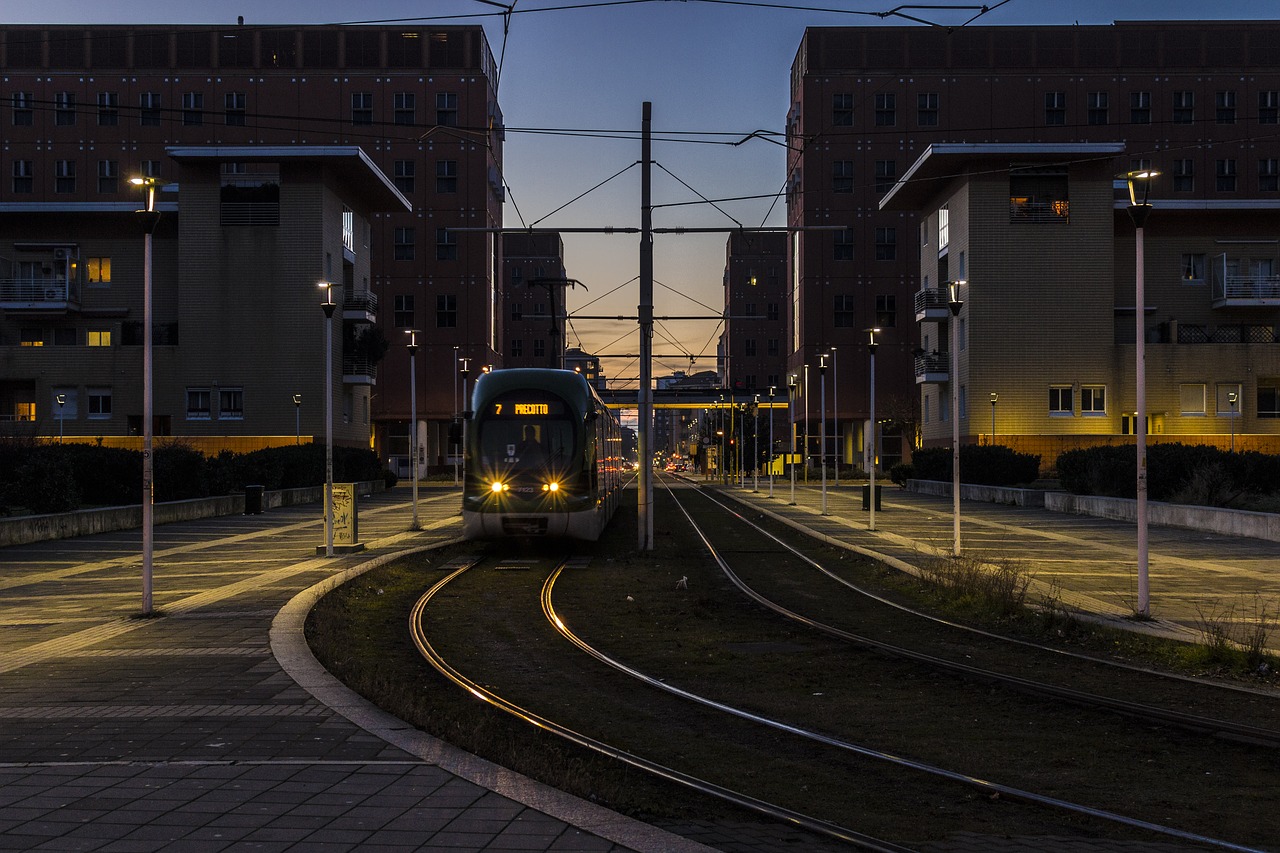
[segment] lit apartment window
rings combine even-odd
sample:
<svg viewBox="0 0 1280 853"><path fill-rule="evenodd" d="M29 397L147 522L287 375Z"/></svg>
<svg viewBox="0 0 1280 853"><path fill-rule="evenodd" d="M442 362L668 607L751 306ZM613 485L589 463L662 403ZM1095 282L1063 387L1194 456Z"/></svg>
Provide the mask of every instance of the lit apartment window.
<svg viewBox="0 0 1280 853"><path fill-rule="evenodd" d="M840 261L852 261L854 258L854 241L852 229L842 229L833 233L833 260Z"/></svg>
<svg viewBox="0 0 1280 853"><path fill-rule="evenodd" d="M878 328L896 328L896 294L879 294L875 296L876 324Z"/></svg>
<svg viewBox="0 0 1280 853"><path fill-rule="evenodd" d="M225 112L224 116L225 124L229 126L242 126L246 125L247 107L247 97L245 92L227 92L224 97L224 104Z"/></svg>
<svg viewBox="0 0 1280 853"><path fill-rule="evenodd" d="M393 321L395 326L399 328L415 328L415 298L413 294L396 294L393 301Z"/></svg>
<svg viewBox="0 0 1280 853"><path fill-rule="evenodd" d="M139 122L141 126L161 126L161 94L154 92L142 92L139 97Z"/></svg>
<svg viewBox="0 0 1280 853"><path fill-rule="evenodd" d="M436 124L440 126L457 126L458 121L457 93L436 93Z"/></svg>
<svg viewBox="0 0 1280 853"><path fill-rule="evenodd" d="M949 249L949 205L944 205L939 208L937 213L938 233L938 249L940 257L944 250Z"/></svg>
<svg viewBox="0 0 1280 853"><path fill-rule="evenodd" d="M1130 92L1130 122L1134 124L1150 124L1152 120L1151 111L1151 92Z"/></svg>
<svg viewBox="0 0 1280 853"><path fill-rule="evenodd" d="M457 160L437 160L436 165L436 193L457 193Z"/></svg>
<svg viewBox="0 0 1280 853"><path fill-rule="evenodd" d="M1105 92L1088 92L1087 97L1087 120L1090 125L1105 125L1109 123L1108 113L1109 109L1109 94Z"/></svg>
<svg viewBox="0 0 1280 853"><path fill-rule="evenodd" d="M1060 126L1066 124L1066 92L1047 92L1044 99L1045 103L1045 125L1050 126Z"/></svg>
<svg viewBox="0 0 1280 853"><path fill-rule="evenodd" d="M85 264L87 284L94 286L109 286L111 282L111 257L88 257Z"/></svg>
<svg viewBox="0 0 1280 853"><path fill-rule="evenodd" d="M12 171L12 189L15 194L32 193L34 189L33 164L31 160L20 160L13 160Z"/></svg>
<svg viewBox="0 0 1280 853"><path fill-rule="evenodd" d="M917 124L921 127L937 127L939 120L939 95L935 93L918 93L917 98Z"/></svg>
<svg viewBox="0 0 1280 853"><path fill-rule="evenodd" d="M1237 176L1235 159L1218 159L1216 163L1216 172L1215 189L1219 192L1234 192L1236 188Z"/></svg>
<svg viewBox="0 0 1280 853"><path fill-rule="evenodd" d="M56 160L55 165L55 193L74 193L76 188L76 163L72 160Z"/></svg>
<svg viewBox="0 0 1280 853"><path fill-rule="evenodd" d="M889 93L880 93L875 95L875 125L882 127L891 127L896 125L896 95Z"/></svg>
<svg viewBox="0 0 1280 853"><path fill-rule="evenodd" d="M359 92L351 94L351 121L353 125L362 126L373 124L373 93Z"/></svg>
<svg viewBox="0 0 1280 853"><path fill-rule="evenodd" d="M1219 124L1234 124L1236 121L1236 91L1220 91L1216 93L1216 122Z"/></svg>
<svg viewBox="0 0 1280 853"><path fill-rule="evenodd" d="M875 260L896 260L896 227L881 227L875 229Z"/></svg>
<svg viewBox="0 0 1280 853"><path fill-rule="evenodd" d="M206 388L188 388L186 392L186 420L209 420L211 416L211 391Z"/></svg>
<svg viewBox="0 0 1280 853"><path fill-rule="evenodd" d="M412 194L415 188L416 166L414 160L395 160L393 166L393 180L396 188L405 194Z"/></svg>
<svg viewBox="0 0 1280 853"><path fill-rule="evenodd" d="M1173 192L1194 192L1194 163L1192 159L1186 158L1174 159L1172 164L1173 186Z"/></svg>
<svg viewBox="0 0 1280 853"><path fill-rule="evenodd" d="M1263 378L1258 379L1257 400L1257 418L1280 419L1280 379L1274 378Z"/></svg>
<svg viewBox="0 0 1280 853"><path fill-rule="evenodd" d="M838 160L833 162L833 179L832 192L837 193L853 193L853 162L849 160Z"/></svg>
<svg viewBox="0 0 1280 853"><path fill-rule="evenodd" d="M1187 284L1203 284L1205 280L1205 265L1206 255L1199 253L1183 253L1182 258L1182 281Z"/></svg>
<svg viewBox="0 0 1280 853"><path fill-rule="evenodd" d="M896 164L896 160L875 160L875 191L878 193L886 193L892 188L897 179Z"/></svg>
<svg viewBox="0 0 1280 853"><path fill-rule="evenodd" d="M86 344L90 347L110 347L112 338L110 330L99 330L91 329L87 331Z"/></svg>
<svg viewBox="0 0 1280 853"><path fill-rule="evenodd" d="M853 95L849 93L837 93L832 96L832 116L831 120L832 126L853 126Z"/></svg>
<svg viewBox="0 0 1280 853"><path fill-rule="evenodd" d="M99 126L116 126L119 122L119 94L115 92L99 92L98 97L98 111L97 122Z"/></svg>
<svg viewBox="0 0 1280 853"><path fill-rule="evenodd" d="M73 126L76 122L76 98L74 93L66 92L57 92L54 98L54 113L56 126Z"/></svg>
<svg viewBox="0 0 1280 853"><path fill-rule="evenodd" d="M114 160L98 160L98 192L104 194L113 194L118 192L119 186L118 162Z"/></svg>
<svg viewBox="0 0 1280 853"><path fill-rule="evenodd" d="M395 260L415 260L415 229L411 227L395 227L393 234L393 256Z"/></svg>
<svg viewBox="0 0 1280 853"><path fill-rule="evenodd" d="M457 296L452 294L439 294L436 298L436 324L438 328L457 328Z"/></svg>
<svg viewBox="0 0 1280 853"><path fill-rule="evenodd" d="M242 420L244 416L243 405L243 388L222 388L219 392L219 420Z"/></svg>
<svg viewBox="0 0 1280 853"><path fill-rule="evenodd" d="M436 233L436 260L457 260L457 240L455 235L447 228L437 228Z"/></svg>
<svg viewBox="0 0 1280 853"><path fill-rule="evenodd" d="M850 294L838 294L833 297L833 326L837 328L853 328L855 324L855 297Z"/></svg>
<svg viewBox="0 0 1280 853"><path fill-rule="evenodd" d="M1081 413L1085 415L1101 415L1106 413L1105 386L1093 386L1085 385L1080 388Z"/></svg>
<svg viewBox="0 0 1280 853"><path fill-rule="evenodd" d="M1201 383L1180 384L1180 413L1185 416L1203 416L1206 412L1206 385Z"/></svg>
<svg viewBox="0 0 1280 853"><path fill-rule="evenodd" d="M87 418L92 419L109 419L112 414L112 392L110 388L87 388Z"/></svg>
<svg viewBox="0 0 1280 853"><path fill-rule="evenodd" d="M1172 118L1174 123L1189 124L1194 122L1194 92L1188 91L1174 91L1173 96L1173 107Z"/></svg>
<svg viewBox="0 0 1280 853"><path fill-rule="evenodd" d="M197 92L186 92L182 96L183 122L184 126L201 126L203 122L203 93Z"/></svg>
<svg viewBox="0 0 1280 853"><path fill-rule="evenodd" d="M20 346L27 347L44 347L44 342L43 330L37 328L31 328L29 327L20 329Z"/></svg>
<svg viewBox="0 0 1280 853"><path fill-rule="evenodd" d="M11 95L12 121L13 126L33 126L33 94L29 92L16 92Z"/></svg>
<svg viewBox="0 0 1280 853"><path fill-rule="evenodd" d="M1262 91L1258 93L1258 124L1275 124L1280 123L1280 92L1273 91Z"/></svg>
<svg viewBox="0 0 1280 853"><path fill-rule="evenodd" d="M1050 415L1071 415L1073 411L1073 390L1070 385L1063 386L1050 386L1048 390L1048 410Z"/></svg>
<svg viewBox="0 0 1280 853"><path fill-rule="evenodd" d="M1272 158L1258 160L1259 192L1275 192L1280 190L1280 160Z"/></svg>
<svg viewBox="0 0 1280 853"><path fill-rule="evenodd" d="M393 93L393 122L398 125L413 125L416 120L416 97L414 93L404 92Z"/></svg>
<svg viewBox="0 0 1280 853"><path fill-rule="evenodd" d="M1010 222L1065 223L1069 221L1070 207L1068 175L1064 169L1046 167L1010 170Z"/></svg>

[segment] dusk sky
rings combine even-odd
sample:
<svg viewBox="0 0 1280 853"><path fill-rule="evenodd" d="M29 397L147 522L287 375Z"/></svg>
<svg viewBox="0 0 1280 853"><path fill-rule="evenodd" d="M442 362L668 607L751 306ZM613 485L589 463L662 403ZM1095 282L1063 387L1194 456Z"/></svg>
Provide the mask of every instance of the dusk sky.
<svg viewBox="0 0 1280 853"><path fill-rule="evenodd" d="M575 228L639 226L639 131L642 101L653 102L654 205L748 196L766 197L719 204L724 213L703 204L658 207L653 218L655 227L718 227L780 225L786 220L782 200L773 198L784 187L785 163L782 146L761 139L730 145L756 130L782 132L788 107L789 69L806 26L920 25L900 17L881 18L873 14L898 5L816 0L796 5L847 10L822 11L769 8L725 0L614 0L517 0L506 37L498 3L467 0L350 3L321 0L212 5L188 0L47 0L11 5L5 18L11 23L177 23L232 24L243 14L246 24L393 22L481 23L502 64L499 97L507 128L504 171L509 190L506 225ZM1086 0L987 0L993 10L973 21L981 25L1106 24L1117 20L1254 19L1276 17L1276 0L1246 0L1208 5L1201 0ZM655 306L660 315L719 315L726 234L657 237L655 241ZM592 315L634 315L637 302L638 240L634 235L565 235L567 272L589 289L570 293L569 310ZM653 352L695 356L694 370L714 370L717 320L659 322ZM635 322L571 320L568 342L602 354L638 352ZM900 7L904 13L944 25L961 25L979 13L975 5L946 9ZM618 378L637 374L634 362L606 360L605 373ZM655 374L691 367L688 357L656 359ZM581 131L617 131L626 138L590 138ZM572 200L619 172L625 173L569 205Z"/></svg>

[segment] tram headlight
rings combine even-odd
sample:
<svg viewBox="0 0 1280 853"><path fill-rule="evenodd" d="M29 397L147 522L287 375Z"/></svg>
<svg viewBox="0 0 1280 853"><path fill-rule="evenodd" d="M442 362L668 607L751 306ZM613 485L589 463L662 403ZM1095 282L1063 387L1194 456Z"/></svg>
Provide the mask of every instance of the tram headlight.
<svg viewBox="0 0 1280 853"><path fill-rule="evenodd" d="M499 481L493 481L490 486L491 491L495 494L499 494L508 490L508 485Z"/></svg>
<svg viewBox="0 0 1280 853"><path fill-rule="evenodd" d="M543 491L548 492L555 493L559 491L559 482L552 481L543 485Z"/></svg>

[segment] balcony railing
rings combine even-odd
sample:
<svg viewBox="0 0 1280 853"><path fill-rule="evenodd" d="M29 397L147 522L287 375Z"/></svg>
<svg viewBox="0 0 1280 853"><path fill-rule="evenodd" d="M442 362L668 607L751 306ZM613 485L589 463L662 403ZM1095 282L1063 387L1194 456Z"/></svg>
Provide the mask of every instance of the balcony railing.
<svg viewBox="0 0 1280 853"><path fill-rule="evenodd" d="M349 290L344 293L343 302L343 319L374 322L376 318L378 299L374 292L366 290Z"/></svg>
<svg viewBox="0 0 1280 853"><path fill-rule="evenodd" d="M950 296L948 288L932 288L919 291L914 296L914 308L917 321L946 320L950 315L949 308Z"/></svg>
<svg viewBox="0 0 1280 853"><path fill-rule="evenodd" d="M945 352L934 352L916 356L914 364L917 384L930 383L940 383L949 381L949 364L950 354Z"/></svg>
<svg viewBox="0 0 1280 853"><path fill-rule="evenodd" d="M372 385L376 384L376 364L368 359L350 356L343 356L343 381L348 384L359 384Z"/></svg>
<svg viewBox="0 0 1280 853"><path fill-rule="evenodd" d="M1033 223L1045 223L1056 222L1065 223L1069 221L1070 203L1067 199L1056 199L1045 201L1034 201L1017 198L1010 198L1010 223L1026 222Z"/></svg>
<svg viewBox="0 0 1280 853"><path fill-rule="evenodd" d="M0 307L7 309L48 309L67 308L79 303L80 296L78 283L74 281L43 279L2 279L0 283Z"/></svg>
<svg viewBox="0 0 1280 853"><path fill-rule="evenodd" d="M1280 276L1274 275L1275 259L1233 258L1224 253L1208 259L1208 265L1212 289L1211 296L1213 307L1280 307Z"/></svg>

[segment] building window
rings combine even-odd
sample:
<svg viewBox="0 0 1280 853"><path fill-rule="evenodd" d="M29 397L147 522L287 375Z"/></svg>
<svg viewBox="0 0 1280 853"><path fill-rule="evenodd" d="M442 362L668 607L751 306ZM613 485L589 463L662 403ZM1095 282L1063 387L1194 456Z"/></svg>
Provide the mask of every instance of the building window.
<svg viewBox="0 0 1280 853"><path fill-rule="evenodd" d="M1219 124L1234 124L1236 121L1236 91L1220 91L1216 93L1216 122Z"/></svg>
<svg viewBox="0 0 1280 853"><path fill-rule="evenodd" d="M875 260L896 260L896 227L881 227L875 229Z"/></svg>
<svg viewBox="0 0 1280 853"><path fill-rule="evenodd" d="M1188 91L1174 91L1173 96L1173 107L1172 118L1174 123L1183 124L1189 124L1194 122L1194 92Z"/></svg>
<svg viewBox="0 0 1280 853"><path fill-rule="evenodd" d="M852 261L854 258L854 252L853 233L851 229L843 229L834 232L833 253L833 259L837 261Z"/></svg>
<svg viewBox="0 0 1280 853"><path fill-rule="evenodd" d="M1085 415L1101 415L1106 413L1105 396L1105 386L1087 386L1081 386L1081 413Z"/></svg>
<svg viewBox="0 0 1280 853"><path fill-rule="evenodd" d="M222 388L219 392L219 420L242 420L244 416L243 405L243 390L239 388Z"/></svg>
<svg viewBox="0 0 1280 853"><path fill-rule="evenodd" d="M1280 160L1270 158L1258 160L1258 167L1259 183L1258 188L1260 192L1275 192L1280 190Z"/></svg>
<svg viewBox="0 0 1280 853"><path fill-rule="evenodd" d="M922 408L922 419L925 424L931 423L931 400L930 396L926 394L923 399Z"/></svg>
<svg viewBox="0 0 1280 853"><path fill-rule="evenodd" d="M393 120L396 125L413 125L416 121L416 97L414 93L408 92L398 92L393 94Z"/></svg>
<svg viewBox="0 0 1280 853"><path fill-rule="evenodd" d="M1236 188L1236 159L1218 159L1216 163L1216 174L1215 189L1219 192L1234 192Z"/></svg>
<svg viewBox="0 0 1280 853"><path fill-rule="evenodd" d="M97 121L99 126L117 126L119 122L119 96L117 92L99 92L98 97L98 112Z"/></svg>
<svg viewBox="0 0 1280 853"><path fill-rule="evenodd" d="M875 296L876 322L877 327L883 329L896 327L896 294L879 294Z"/></svg>
<svg viewBox="0 0 1280 853"><path fill-rule="evenodd" d="M849 93L837 93L832 96L832 126L845 127L853 125L853 95Z"/></svg>
<svg viewBox="0 0 1280 853"><path fill-rule="evenodd" d="M1194 163L1192 159L1187 158L1173 159L1173 192L1194 192Z"/></svg>
<svg viewBox="0 0 1280 853"><path fill-rule="evenodd" d="M541 358L546 356L546 343L544 339L535 339L533 343L533 356L536 358Z"/></svg>
<svg viewBox="0 0 1280 853"><path fill-rule="evenodd" d="M76 346L78 343L78 337L77 330L73 327L55 327L53 330L53 346Z"/></svg>
<svg viewBox="0 0 1280 853"><path fill-rule="evenodd" d="M523 320L523 302L512 302L510 305L511 311L510 313L512 321L518 322Z"/></svg>
<svg viewBox="0 0 1280 853"><path fill-rule="evenodd" d="M186 420L208 420L211 416L211 397L209 389L203 388L187 388L186 393Z"/></svg>
<svg viewBox="0 0 1280 853"><path fill-rule="evenodd" d="M71 160L56 160L55 165L55 193L74 193L76 181L76 162Z"/></svg>
<svg viewBox="0 0 1280 853"><path fill-rule="evenodd" d="M1071 415L1073 411L1072 386L1049 386L1048 409L1050 415Z"/></svg>
<svg viewBox="0 0 1280 853"><path fill-rule="evenodd" d="M197 92L187 92L182 95L183 126L201 126L203 122L203 93Z"/></svg>
<svg viewBox="0 0 1280 853"><path fill-rule="evenodd" d="M413 294L396 294L393 300L393 324L399 328L415 328L415 298Z"/></svg>
<svg viewBox="0 0 1280 853"><path fill-rule="evenodd" d="M1183 253L1182 258L1182 279L1185 284L1205 284L1205 264L1206 256L1201 253Z"/></svg>
<svg viewBox="0 0 1280 853"><path fill-rule="evenodd" d="M853 328L855 324L855 300L853 295L847 294L838 294L833 297L833 327L838 328Z"/></svg>
<svg viewBox="0 0 1280 853"><path fill-rule="evenodd" d="M141 126L161 126L161 94L154 92L142 92L139 97L139 122Z"/></svg>
<svg viewBox="0 0 1280 853"><path fill-rule="evenodd" d="M917 125L923 127L936 127L939 122L939 95L935 93L918 93L917 98Z"/></svg>
<svg viewBox="0 0 1280 853"><path fill-rule="evenodd" d="M31 160L20 160L13 160L12 171L12 189L15 194L24 193L32 193L34 189L33 164Z"/></svg>
<svg viewBox="0 0 1280 853"><path fill-rule="evenodd" d="M949 249L949 205L944 205L939 208L937 213L938 231L938 250L940 257L944 250Z"/></svg>
<svg viewBox="0 0 1280 853"><path fill-rule="evenodd" d="M1088 92L1087 97L1087 120L1089 125L1106 125L1110 122L1108 116L1109 104L1109 94L1105 92Z"/></svg>
<svg viewBox="0 0 1280 853"><path fill-rule="evenodd" d="M772 338L767 340L767 355L770 357L778 357L780 354L780 339Z"/></svg>
<svg viewBox="0 0 1280 853"><path fill-rule="evenodd" d="M153 177L157 178L161 176L161 160L143 160L141 163L141 169L143 177Z"/></svg>
<svg viewBox="0 0 1280 853"><path fill-rule="evenodd" d="M90 347L111 347L111 330L97 330L91 329L87 331L86 344Z"/></svg>
<svg viewBox="0 0 1280 853"><path fill-rule="evenodd" d="M351 123L355 126L362 126L373 125L373 94L366 92L359 92L351 94Z"/></svg>
<svg viewBox="0 0 1280 853"><path fill-rule="evenodd" d="M457 246L456 237L448 228L437 228L436 233L436 260L457 260Z"/></svg>
<svg viewBox="0 0 1280 853"><path fill-rule="evenodd" d="M27 327L20 330L20 346L27 347L43 347L44 343L43 330L38 328Z"/></svg>
<svg viewBox="0 0 1280 853"><path fill-rule="evenodd" d="M849 160L838 160L833 162L833 185L832 189L834 193L853 193L853 162Z"/></svg>
<svg viewBox="0 0 1280 853"><path fill-rule="evenodd" d="M875 160L875 192L880 193L886 193L892 188L897 179L896 164L896 160Z"/></svg>
<svg viewBox="0 0 1280 853"><path fill-rule="evenodd" d="M1180 384L1180 413L1185 416L1202 416L1206 413L1205 409L1206 399L1206 386L1202 383Z"/></svg>
<svg viewBox="0 0 1280 853"><path fill-rule="evenodd" d="M757 354L757 344L755 339L744 339L744 356L749 357L755 357Z"/></svg>
<svg viewBox="0 0 1280 853"><path fill-rule="evenodd" d="M76 122L76 98L74 93L66 92L57 92L54 98L54 113L56 126L73 126Z"/></svg>
<svg viewBox="0 0 1280 853"><path fill-rule="evenodd" d="M1258 124L1275 124L1280 123L1280 92L1274 91L1260 91L1258 95Z"/></svg>
<svg viewBox="0 0 1280 853"><path fill-rule="evenodd" d="M963 352L967 349L967 319L964 317L958 317L956 327L956 344L958 351Z"/></svg>
<svg viewBox="0 0 1280 853"><path fill-rule="evenodd" d="M436 324L438 328L455 328L457 324L457 296L450 294L441 294L436 296Z"/></svg>
<svg viewBox="0 0 1280 853"><path fill-rule="evenodd" d="M881 127L891 127L896 125L896 95L891 93L880 93L875 95L875 125Z"/></svg>
<svg viewBox="0 0 1280 853"><path fill-rule="evenodd" d="M440 126L457 126L458 120L457 93L436 93L436 124Z"/></svg>
<svg viewBox="0 0 1280 853"><path fill-rule="evenodd" d="M1280 379L1272 378L1259 378L1257 392L1257 417L1269 419L1280 419Z"/></svg>
<svg viewBox="0 0 1280 853"><path fill-rule="evenodd" d="M445 194L457 192L457 160L437 160L436 165L436 192Z"/></svg>
<svg viewBox="0 0 1280 853"><path fill-rule="evenodd" d="M393 254L394 260L415 260L415 227L395 227L393 234Z"/></svg>
<svg viewBox="0 0 1280 853"><path fill-rule="evenodd" d="M1068 177L1066 171L1053 168L1029 168L1010 171L1010 222L1033 222L1044 223L1069 221L1070 206Z"/></svg>
<svg viewBox="0 0 1280 853"><path fill-rule="evenodd" d="M1045 125L1050 126L1060 126L1066 124L1066 92L1047 92L1044 99L1045 105Z"/></svg>
<svg viewBox="0 0 1280 853"><path fill-rule="evenodd" d="M92 419L109 419L112 414L112 392L110 388L90 388L86 389L87 397L87 418Z"/></svg>
<svg viewBox="0 0 1280 853"><path fill-rule="evenodd" d="M1221 383L1216 385L1216 411L1218 415L1230 417L1239 415L1241 411L1241 394L1242 386L1237 383Z"/></svg>
<svg viewBox="0 0 1280 853"><path fill-rule="evenodd" d="M225 94L224 100L225 110L225 124L229 126L242 126L246 125L247 105L247 95L242 92L230 92Z"/></svg>
<svg viewBox="0 0 1280 853"><path fill-rule="evenodd" d="M393 166L393 181L397 189L406 194L413 194L415 186L416 164L414 160L395 160Z"/></svg>
<svg viewBox="0 0 1280 853"><path fill-rule="evenodd" d="M112 194L118 192L118 162L113 160L98 160L98 193Z"/></svg>
<svg viewBox="0 0 1280 853"><path fill-rule="evenodd" d="M511 339L510 355L515 358L519 358L523 356L523 343L522 339Z"/></svg>
<svg viewBox="0 0 1280 853"><path fill-rule="evenodd" d="M93 286L109 286L111 282L111 257L88 257L85 264L87 283Z"/></svg>
<svg viewBox="0 0 1280 853"><path fill-rule="evenodd" d="M1135 124L1150 124L1152 119L1151 112L1151 92L1130 92L1130 123Z"/></svg>
<svg viewBox="0 0 1280 853"><path fill-rule="evenodd" d="M33 94L29 92L16 92L11 95L12 121L13 126L33 126Z"/></svg>
<svg viewBox="0 0 1280 853"><path fill-rule="evenodd" d="M777 321L780 317L780 303L772 302L767 304L766 309L766 319L772 321Z"/></svg>

